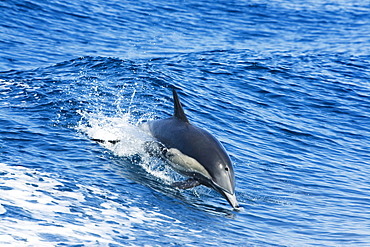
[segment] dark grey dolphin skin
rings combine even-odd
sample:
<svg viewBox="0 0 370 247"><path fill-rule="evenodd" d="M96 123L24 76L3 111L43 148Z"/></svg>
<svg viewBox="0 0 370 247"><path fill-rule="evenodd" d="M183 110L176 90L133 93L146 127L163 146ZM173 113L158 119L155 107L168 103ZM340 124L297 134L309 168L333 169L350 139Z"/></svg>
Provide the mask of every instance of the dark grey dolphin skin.
<svg viewBox="0 0 370 247"><path fill-rule="evenodd" d="M185 181L172 184L179 188L184 189L191 188L200 185L204 185L212 188L224 196L233 208L239 208L235 193L235 180L233 167L230 159L221 143L217 140L208 132L191 124L187 118L175 90L173 88L174 109L174 113L172 117L165 119L152 121L145 123L141 126L143 130L151 134L158 142L147 143L147 151L151 153L156 153L167 159L168 163L178 172L183 175L190 178Z"/></svg>

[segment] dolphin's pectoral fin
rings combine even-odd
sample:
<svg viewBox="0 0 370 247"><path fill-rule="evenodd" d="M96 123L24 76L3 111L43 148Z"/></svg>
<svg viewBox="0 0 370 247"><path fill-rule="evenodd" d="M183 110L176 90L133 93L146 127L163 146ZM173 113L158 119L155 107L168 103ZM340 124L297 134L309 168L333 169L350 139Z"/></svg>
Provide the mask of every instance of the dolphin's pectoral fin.
<svg viewBox="0 0 370 247"><path fill-rule="evenodd" d="M192 178L190 178L184 181L176 182L175 182L171 184L174 187L176 187L180 189L188 189L201 185L201 183L199 181Z"/></svg>
<svg viewBox="0 0 370 247"><path fill-rule="evenodd" d="M99 143L103 143L103 144L108 142L112 144L116 144L122 140L104 140L92 138L91 140Z"/></svg>
<svg viewBox="0 0 370 247"><path fill-rule="evenodd" d="M163 156L166 154L167 150L167 148L162 144L156 141L146 141L144 144L144 148L147 153L152 156Z"/></svg>

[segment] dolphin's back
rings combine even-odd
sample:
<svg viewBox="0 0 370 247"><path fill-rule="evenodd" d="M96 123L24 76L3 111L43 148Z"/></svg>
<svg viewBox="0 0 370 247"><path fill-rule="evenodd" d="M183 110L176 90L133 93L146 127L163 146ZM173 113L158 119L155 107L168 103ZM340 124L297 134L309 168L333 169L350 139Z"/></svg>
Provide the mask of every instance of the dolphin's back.
<svg viewBox="0 0 370 247"><path fill-rule="evenodd" d="M185 154L193 157L200 161L204 155L204 151L213 151L215 156L220 150L225 151L221 145L210 133L191 124L184 122L173 117L165 119L161 120L157 120L149 123L150 132L154 137L165 145L169 148L176 148ZM219 155L224 156L222 151Z"/></svg>

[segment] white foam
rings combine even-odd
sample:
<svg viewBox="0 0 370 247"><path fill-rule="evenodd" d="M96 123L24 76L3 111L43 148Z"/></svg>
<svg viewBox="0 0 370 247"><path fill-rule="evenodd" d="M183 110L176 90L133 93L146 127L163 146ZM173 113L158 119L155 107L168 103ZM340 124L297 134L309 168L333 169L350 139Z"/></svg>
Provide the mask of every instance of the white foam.
<svg viewBox="0 0 370 247"><path fill-rule="evenodd" d="M0 181L0 211L1 215L0 234L0 246L54 246L57 241L70 244L81 244L105 246L111 243L119 243L115 240L123 235L129 241L135 239L137 228L133 228L133 223L142 224L150 222L155 225L163 221L174 222L172 218L146 208L145 210L131 205L132 200L106 190L102 188L77 184L78 189L71 191L66 191L55 189L64 185L64 179L54 178L49 174L18 166L10 166L0 163L0 171L2 175ZM104 195L105 200L98 209L86 203L86 191L94 195ZM115 201L118 197L124 200L124 205ZM77 212L71 210L71 208L78 208Z"/></svg>

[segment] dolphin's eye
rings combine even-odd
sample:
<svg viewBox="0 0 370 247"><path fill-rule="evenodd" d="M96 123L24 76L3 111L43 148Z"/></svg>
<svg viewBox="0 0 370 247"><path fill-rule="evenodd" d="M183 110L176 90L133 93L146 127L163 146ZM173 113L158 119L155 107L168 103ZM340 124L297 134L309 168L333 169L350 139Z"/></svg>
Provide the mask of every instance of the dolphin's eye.
<svg viewBox="0 0 370 247"><path fill-rule="evenodd" d="M227 167L224 168L226 169L224 170L229 171L229 168Z"/></svg>

